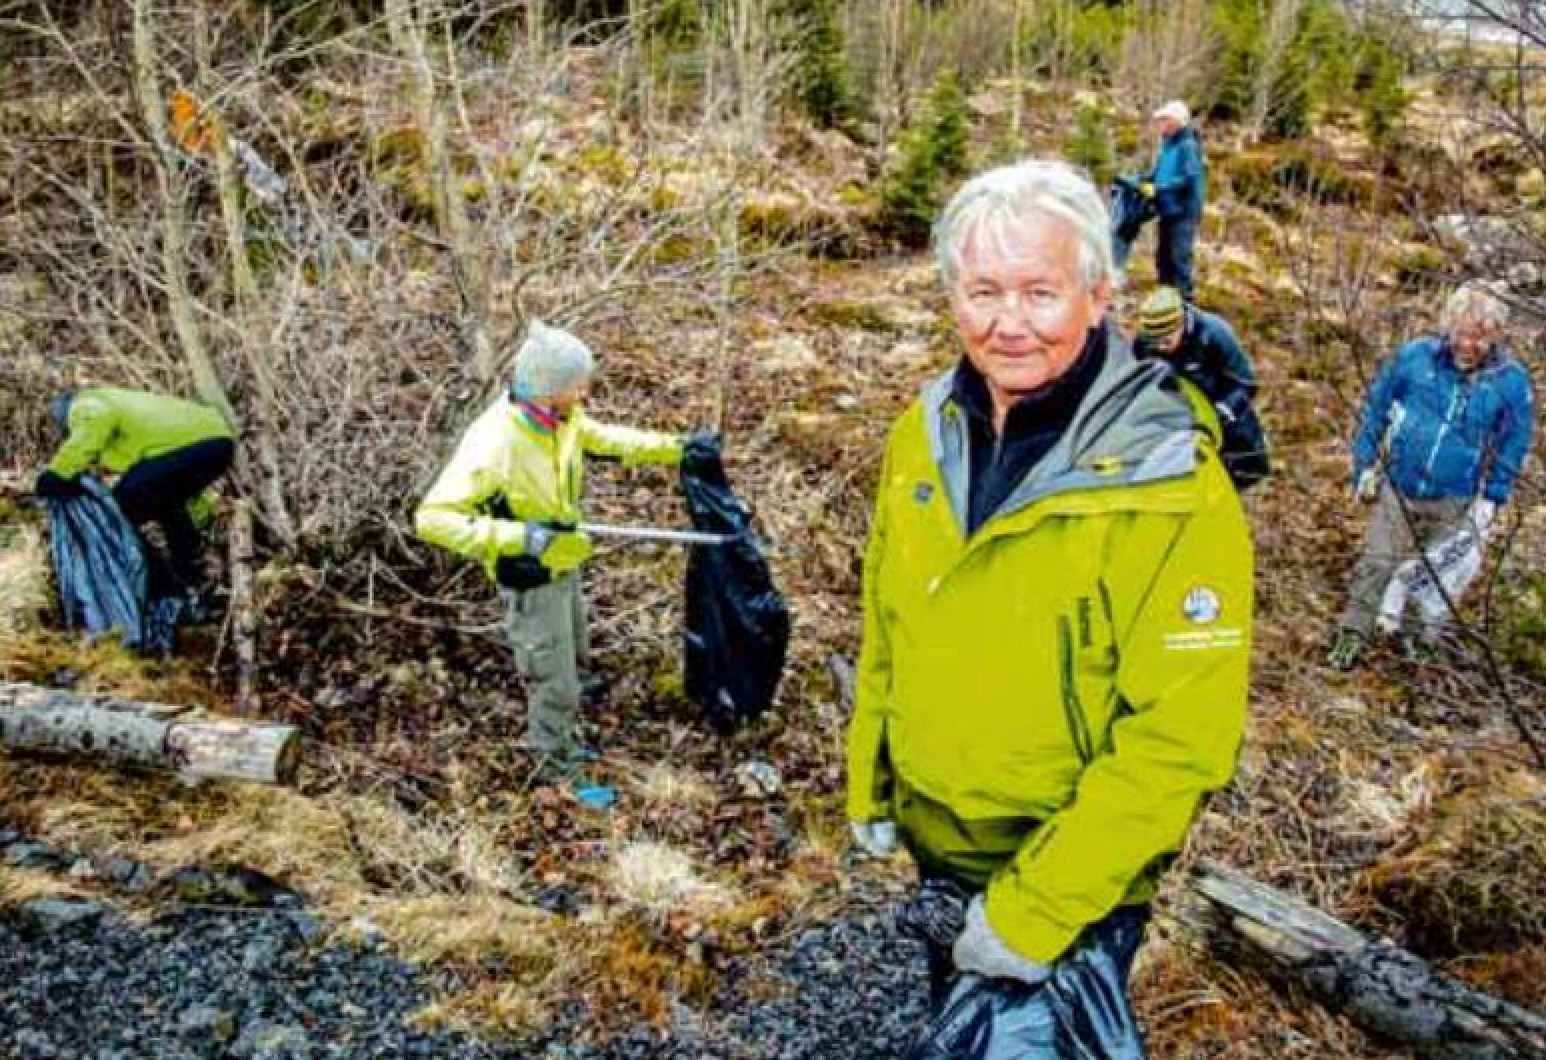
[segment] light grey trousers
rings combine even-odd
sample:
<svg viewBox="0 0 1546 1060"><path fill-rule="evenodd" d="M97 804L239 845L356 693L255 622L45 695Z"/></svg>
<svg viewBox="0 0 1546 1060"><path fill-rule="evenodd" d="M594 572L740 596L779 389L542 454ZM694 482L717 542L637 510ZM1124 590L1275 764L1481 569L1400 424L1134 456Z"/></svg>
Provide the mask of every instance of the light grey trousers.
<svg viewBox="0 0 1546 1060"><path fill-rule="evenodd" d="M581 676L588 669L590 647L585 604L578 573L568 574L533 589L507 592L506 632L518 667L526 680L528 696L527 748L540 753L561 752L577 742L576 726L581 695Z"/></svg>
<svg viewBox="0 0 1546 1060"><path fill-rule="evenodd" d="M1428 501L1407 499L1403 502L1411 517L1410 524L1402 509L1402 501L1387 481L1381 487L1366 533L1363 552L1353 571L1348 598L1341 620L1341 627L1354 630L1367 637L1373 632L1384 593L1397 566L1461 528L1466 520L1469 502L1467 498L1448 498Z"/></svg>

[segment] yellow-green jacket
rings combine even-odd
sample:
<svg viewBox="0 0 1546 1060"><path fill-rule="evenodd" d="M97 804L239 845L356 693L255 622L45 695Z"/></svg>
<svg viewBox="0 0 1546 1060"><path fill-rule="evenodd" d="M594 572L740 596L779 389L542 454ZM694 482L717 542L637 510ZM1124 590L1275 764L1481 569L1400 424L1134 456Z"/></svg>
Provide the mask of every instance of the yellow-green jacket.
<svg viewBox="0 0 1546 1060"><path fill-rule="evenodd" d="M677 436L598 423L578 408L551 432L532 423L506 397L501 397L468 428L450 462L443 470L415 514L415 532L422 540L483 563L491 576L499 557L521 555L525 547L525 520L573 524L579 521L586 455L618 459L627 464L675 464L681 460L683 442Z"/></svg>
<svg viewBox="0 0 1546 1060"><path fill-rule="evenodd" d="M864 573L864 628L855 711L849 733L849 817L857 822L892 817L923 864L986 885L988 920L1016 951L1043 964L1057 960L1082 930L1121 903L1149 900L1158 871L1180 847L1203 794L1226 783L1233 771L1245 719L1252 612L1252 546L1238 497L1166 366L1136 362L1113 330L1106 363L1068 431L970 541L963 538L968 464L964 418L951 399L950 373L932 382L895 424L888 442Z"/></svg>
<svg viewBox="0 0 1546 1060"><path fill-rule="evenodd" d="M122 473L137 463L204 441L233 438L232 429L217 410L203 404L171 396L129 389L94 387L78 391L68 413L68 437L48 466L48 470L69 479L98 465L112 473Z"/></svg>

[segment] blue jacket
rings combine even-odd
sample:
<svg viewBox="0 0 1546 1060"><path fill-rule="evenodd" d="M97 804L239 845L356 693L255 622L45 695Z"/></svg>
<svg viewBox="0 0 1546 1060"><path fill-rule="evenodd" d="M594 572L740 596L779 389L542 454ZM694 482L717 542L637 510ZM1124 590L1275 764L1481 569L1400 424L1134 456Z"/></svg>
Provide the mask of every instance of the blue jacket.
<svg viewBox="0 0 1546 1060"><path fill-rule="evenodd" d="M1162 140L1149 180L1154 185L1156 208L1161 220L1200 219L1202 212L1206 174L1199 138L1195 128L1187 126Z"/></svg>
<svg viewBox="0 0 1546 1060"><path fill-rule="evenodd" d="M1481 365L1470 373L1459 372L1445 338L1429 336L1408 342L1383 364L1366 397L1354 449L1354 477L1375 464L1382 443L1388 452L1387 471L1391 484L1405 497L1420 500L1482 496L1501 505L1510 495L1530 446L1534 423L1533 399L1527 373L1506 349L1495 345Z"/></svg>
<svg viewBox="0 0 1546 1060"><path fill-rule="evenodd" d="M1236 485L1242 489L1265 476L1270 466L1265 435L1252 403L1258 388L1257 376L1249 358L1229 324L1223 318L1189 305L1184 311L1184 332L1180 343L1174 351L1163 352L1141 336L1133 343L1136 356L1168 361L1179 375L1193 384L1217 410L1224 436L1221 456Z"/></svg>

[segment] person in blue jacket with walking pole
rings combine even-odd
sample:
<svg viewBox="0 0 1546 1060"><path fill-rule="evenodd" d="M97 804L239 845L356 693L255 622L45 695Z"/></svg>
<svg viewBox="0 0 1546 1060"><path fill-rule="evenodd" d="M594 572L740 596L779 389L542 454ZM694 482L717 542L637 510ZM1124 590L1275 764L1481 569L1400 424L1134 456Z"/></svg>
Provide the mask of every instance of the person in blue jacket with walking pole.
<svg viewBox="0 0 1546 1060"><path fill-rule="evenodd" d="M1535 418L1530 381L1524 368L1499 340L1508 317L1507 305L1483 285L1469 284L1454 292L1444 308L1441 334L1418 338L1401 346L1381 367L1366 396L1353 449L1352 488L1358 499L1375 504L1362 555L1354 569L1349 595L1327 662L1336 669L1347 670L1355 666L1375 627L1386 586L1399 565L1464 530L1483 543L1500 507L1509 499L1530 446Z"/></svg>

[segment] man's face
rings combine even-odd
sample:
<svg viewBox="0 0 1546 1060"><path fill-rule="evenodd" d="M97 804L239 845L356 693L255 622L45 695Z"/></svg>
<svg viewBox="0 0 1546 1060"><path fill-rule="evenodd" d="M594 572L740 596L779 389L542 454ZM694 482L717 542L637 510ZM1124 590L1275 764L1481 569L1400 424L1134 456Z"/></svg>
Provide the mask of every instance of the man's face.
<svg viewBox="0 0 1546 1060"><path fill-rule="evenodd" d="M1462 317L1456 321L1449 331L1449 341L1457 366L1463 371L1471 371L1480 364L1499 332L1498 328L1474 319Z"/></svg>
<svg viewBox="0 0 1546 1060"><path fill-rule="evenodd" d="M1168 115L1163 115L1154 118L1153 125L1158 135L1162 138L1171 136L1182 128L1182 123L1172 116Z"/></svg>
<svg viewBox="0 0 1546 1060"><path fill-rule="evenodd" d="M1090 329L1099 322L1109 303L1109 284L1087 291L1079 274L1078 240L1069 224L1061 218L1033 212L993 238L979 227L970 234L963 249L961 270L950 296L952 310L969 359L985 380L999 418L1018 397L1062 376L1078 357Z"/></svg>
<svg viewBox="0 0 1546 1060"><path fill-rule="evenodd" d="M1172 354L1179 349L1184 333L1184 325L1179 325L1167 335L1157 337L1149 336L1148 341L1152 349L1165 354Z"/></svg>

